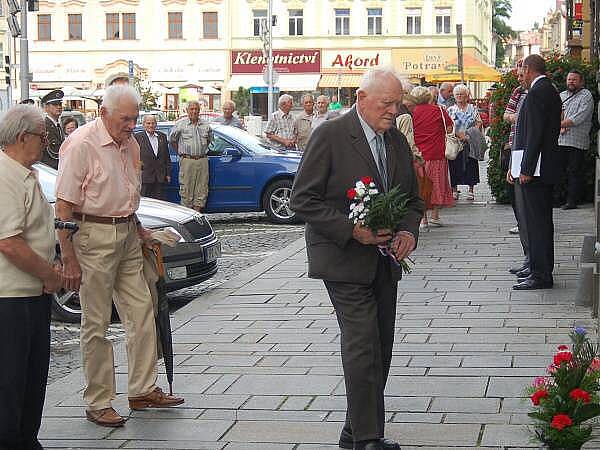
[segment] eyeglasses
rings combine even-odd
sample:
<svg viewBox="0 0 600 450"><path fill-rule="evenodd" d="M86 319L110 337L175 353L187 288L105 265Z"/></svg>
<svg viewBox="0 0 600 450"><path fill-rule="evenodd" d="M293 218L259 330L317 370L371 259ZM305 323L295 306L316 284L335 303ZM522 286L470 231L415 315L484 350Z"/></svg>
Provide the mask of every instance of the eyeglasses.
<svg viewBox="0 0 600 450"><path fill-rule="evenodd" d="M36 136L38 136L42 142L43 143L47 143L48 141L48 132L44 131L45 132L41 133L29 132L29 131L25 133Z"/></svg>

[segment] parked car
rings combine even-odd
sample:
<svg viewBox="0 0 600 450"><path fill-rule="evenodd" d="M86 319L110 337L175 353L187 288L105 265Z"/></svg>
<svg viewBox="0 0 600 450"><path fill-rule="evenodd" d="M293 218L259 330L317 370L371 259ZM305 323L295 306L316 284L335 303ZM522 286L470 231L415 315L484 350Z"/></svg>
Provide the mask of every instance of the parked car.
<svg viewBox="0 0 600 450"><path fill-rule="evenodd" d="M73 118L77 121L78 125L78 127L83 125L87 122L86 121L85 115L81 112L76 110L64 110L61 114L59 119L61 126L65 127L64 126L64 122L69 118Z"/></svg>
<svg viewBox="0 0 600 450"><path fill-rule="evenodd" d="M221 255L221 248L220 243L207 218L203 215L185 207L154 199L142 197L137 214L144 227L155 230L173 227L184 239L174 247L163 246L163 254L165 270L165 286L167 292L194 285L206 280L213 276L218 271L218 259ZM53 317L66 322L79 322L81 314L78 293L64 291L53 295L53 302L52 307ZM34 166L38 170L40 183L43 191L49 202L55 203L55 187L57 171L43 164L39 163Z"/></svg>
<svg viewBox="0 0 600 450"><path fill-rule="evenodd" d="M142 125L143 121L143 118L148 115L152 115L155 116L157 121L159 122L166 121L167 119L166 113L162 111L158 110L149 110L147 111L140 111L138 116L137 125Z"/></svg>
<svg viewBox="0 0 600 450"><path fill-rule="evenodd" d="M234 127L211 123L214 138L208 149L209 169L209 193L205 211L209 213L232 212L265 211L269 219L275 223L288 224L297 222L295 214L289 207L291 188L302 155L297 152L285 152L276 148L247 132ZM165 192L168 200L179 204L179 162L175 150L169 146L173 170L170 184L166 187ZM159 123L157 129L168 135L173 125L172 123Z"/></svg>

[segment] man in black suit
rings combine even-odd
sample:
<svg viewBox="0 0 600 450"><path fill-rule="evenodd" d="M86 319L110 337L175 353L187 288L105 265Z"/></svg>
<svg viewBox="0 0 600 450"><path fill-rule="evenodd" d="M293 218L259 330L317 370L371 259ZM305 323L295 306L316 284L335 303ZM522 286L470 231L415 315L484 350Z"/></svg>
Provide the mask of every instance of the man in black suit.
<svg viewBox="0 0 600 450"><path fill-rule="evenodd" d="M157 122L155 116L151 115L145 115L143 121L144 131L135 133L134 136L140 147L140 156L142 164L142 178L141 195L158 199L164 199L163 194L163 184L170 183L171 163L168 147L168 142L165 134L156 130Z"/></svg>
<svg viewBox="0 0 600 450"><path fill-rule="evenodd" d="M544 59L534 53L523 60L523 76L528 88L528 94L519 111L511 155L511 166L507 174L507 182L515 184L515 200L519 218L519 232L524 233L529 245L529 266L518 273L518 283L512 287L516 290L547 289L553 286L552 274L554 262L552 200L553 185L560 180L562 168L560 155L557 142L560 130L561 112L561 100L555 87L545 75L546 69Z"/></svg>
<svg viewBox="0 0 600 450"><path fill-rule="evenodd" d="M358 91L356 104L349 112L338 118L324 122L311 135L296 176L291 197L291 207L301 219L305 220L309 277L323 280L336 313L341 332L341 349L347 396L347 413L339 444L343 449L396 450L400 448L397 443L383 438L385 417L384 390L390 368L394 335L398 281L403 273L388 257L380 254L377 245L389 242L398 260L405 258L414 250L424 206L419 194L417 179L413 168L411 151L405 138L394 126L402 96L401 83L392 69L373 69L365 74ZM348 219L350 202L345 194L360 178L371 176L381 192L398 185L409 197L408 212L395 233L390 230L372 231Z"/></svg>
<svg viewBox="0 0 600 450"><path fill-rule="evenodd" d="M45 113L45 124L48 135L48 143L42 155L41 162L58 170L59 150L65 138L60 122L60 116L63 111L62 101L64 94L62 90L54 90L43 96L41 100Z"/></svg>

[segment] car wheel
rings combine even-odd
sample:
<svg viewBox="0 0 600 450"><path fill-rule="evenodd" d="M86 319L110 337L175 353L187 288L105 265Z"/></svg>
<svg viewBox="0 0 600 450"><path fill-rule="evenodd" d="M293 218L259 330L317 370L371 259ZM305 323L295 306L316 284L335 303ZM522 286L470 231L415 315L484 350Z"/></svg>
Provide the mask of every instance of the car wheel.
<svg viewBox="0 0 600 450"><path fill-rule="evenodd" d="M281 224L290 224L297 223L297 219L295 214L290 208L290 200L292 188L292 181L287 179L274 182L268 186L264 194L263 203L266 214L271 222Z"/></svg>
<svg viewBox="0 0 600 450"><path fill-rule="evenodd" d="M61 290L57 293L52 294L52 306L51 304L52 317L57 320L70 323L79 323L81 320L81 309L78 292Z"/></svg>

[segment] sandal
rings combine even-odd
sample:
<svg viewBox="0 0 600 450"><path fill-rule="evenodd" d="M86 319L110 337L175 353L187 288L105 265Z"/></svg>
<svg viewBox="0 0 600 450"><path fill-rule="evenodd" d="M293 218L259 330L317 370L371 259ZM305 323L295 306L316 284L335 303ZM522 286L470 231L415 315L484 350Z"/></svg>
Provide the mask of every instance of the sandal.
<svg viewBox="0 0 600 450"><path fill-rule="evenodd" d="M469 192L467 195L467 200L472 200L470 201L474 200L474 194L473 192Z"/></svg>

